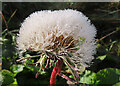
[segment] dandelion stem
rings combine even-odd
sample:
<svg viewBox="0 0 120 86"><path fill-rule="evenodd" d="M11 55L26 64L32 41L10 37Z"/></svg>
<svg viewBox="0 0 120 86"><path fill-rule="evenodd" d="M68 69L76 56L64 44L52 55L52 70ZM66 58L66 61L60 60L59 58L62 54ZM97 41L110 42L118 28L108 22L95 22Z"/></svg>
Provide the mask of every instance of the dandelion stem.
<svg viewBox="0 0 120 86"><path fill-rule="evenodd" d="M62 67L63 61L61 60L57 60L57 62L52 72L50 80L50 86L55 86L56 82L56 77L60 72Z"/></svg>

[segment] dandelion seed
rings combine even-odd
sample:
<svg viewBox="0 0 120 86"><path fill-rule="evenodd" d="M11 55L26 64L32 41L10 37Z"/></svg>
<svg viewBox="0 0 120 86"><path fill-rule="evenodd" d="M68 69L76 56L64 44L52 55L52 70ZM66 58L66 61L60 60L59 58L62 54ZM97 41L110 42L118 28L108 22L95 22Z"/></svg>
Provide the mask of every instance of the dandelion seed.
<svg viewBox="0 0 120 86"><path fill-rule="evenodd" d="M32 13L29 17L27 17L21 25L19 33L17 39L18 49L21 50L25 51L30 49L33 51L39 51L43 50L45 51L52 52L57 55L65 54L67 52L68 54L72 54L74 55L70 57L71 62L75 63L76 67L79 64L86 66L87 66L86 63L90 63L93 58L94 58L93 55L94 54L96 53L95 49L96 49L95 41L96 29L93 24L91 24L90 20L84 15L80 12L75 10L68 9L68 10L50 11L51 10L45 11L40 11Z"/></svg>

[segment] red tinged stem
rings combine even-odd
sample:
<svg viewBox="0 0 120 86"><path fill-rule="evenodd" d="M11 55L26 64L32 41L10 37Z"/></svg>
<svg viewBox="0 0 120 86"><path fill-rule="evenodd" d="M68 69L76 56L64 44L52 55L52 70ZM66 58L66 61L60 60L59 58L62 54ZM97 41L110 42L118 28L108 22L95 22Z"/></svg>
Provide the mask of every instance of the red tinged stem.
<svg viewBox="0 0 120 86"><path fill-rule="evenodd" d="M50 80L50 86L55 86L56 82L56 77L60 72L62 67L63 61L61 60L57 60L57 62L52 72Z"/></svg>

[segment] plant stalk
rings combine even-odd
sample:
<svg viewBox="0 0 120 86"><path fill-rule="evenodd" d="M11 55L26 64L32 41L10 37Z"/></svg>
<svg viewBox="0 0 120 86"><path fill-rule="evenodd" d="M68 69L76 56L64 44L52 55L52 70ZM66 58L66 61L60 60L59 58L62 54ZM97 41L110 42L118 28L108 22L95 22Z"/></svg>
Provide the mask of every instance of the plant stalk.
<svg viewBox="0 0 120 86"><path fill-rule="evenodd" d="M56 77L60 72L62 67L63 61L64 60L57 60L57 62L52 72L50 80L50 86L55 86L56 84Z"/></svg>

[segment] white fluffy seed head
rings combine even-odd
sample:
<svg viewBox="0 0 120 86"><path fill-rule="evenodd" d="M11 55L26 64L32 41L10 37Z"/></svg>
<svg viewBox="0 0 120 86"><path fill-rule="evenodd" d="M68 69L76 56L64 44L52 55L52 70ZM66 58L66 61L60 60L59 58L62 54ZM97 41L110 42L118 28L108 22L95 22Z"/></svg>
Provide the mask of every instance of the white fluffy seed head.
<svg viewBox="0 0 120 86"><path fill-rule="evenodd" d="M83 38L85 39L83 44L80 45L78 50L75 52L74 53L75 56L71 58L71 61L75 63L76 61L80 63L80 64L89 63L93 58L93 54L95 54L96 50L95 52L96 47L95 42L96 28L91 23L89 19L84 15L80 12L75 10L67 9L69 10L60 10L52 11L48 10L44 11L40 11L32 13L30 16L25 19L20 28L20 30L17 39L17 45L19 50L28 50L30 49L34 51L37 51L50 49L49 46L54 46L56 38L58 38L62 40L70 36L72 36L74 40L80 40L78 39ZM59 38L62 37L64 38ZM66 47L61 47L64 48Z"/></svg>

